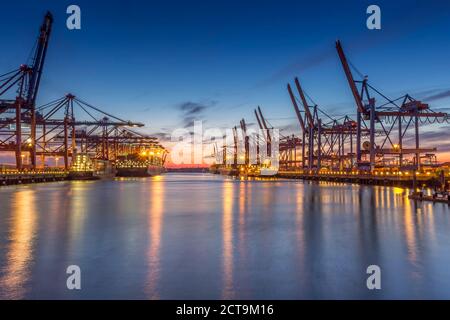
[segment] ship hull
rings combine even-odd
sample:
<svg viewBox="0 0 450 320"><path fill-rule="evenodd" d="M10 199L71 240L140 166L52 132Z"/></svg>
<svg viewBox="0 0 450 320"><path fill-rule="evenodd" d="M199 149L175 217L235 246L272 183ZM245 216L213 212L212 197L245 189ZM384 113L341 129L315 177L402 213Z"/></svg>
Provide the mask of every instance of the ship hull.
<svg viewBox="0 0 450 320"><path fill-rule="evenodd" d="M99 178L95 176L94 175L92 171L71 171L68 176L69 180L98 180Z"/></svg>
<svg viewBox="0 0 450 320"><path fill-rule="evenodd" d="M238 176L239 174L238 170L234 168L221 168L218 170L221 175L234 176Z"/></svg>
<svg viewBox="0 0 450 320"><path fill-rule="evenodd" d="M159 175L165 172L165 168L161 166L147 166L149 167L137 168L136 167L130 168L117 168L117 171L116 176L119 177L148 177L152 176Z"/></svg>
<svg viewBox="0 0 450 320"><path fill-rule="evenodd" d="M94 173L94 177L98 178L99 179L106 179L104 180L113 179L116 175L116 169L114 165L111 161L106 160L95 160L94 162L94 166L95 170Z"/></svg>
<svg viewBox="0 0 450 320"><path fill-rule="evenodd" d="M277 169L269 168L261 168L260 171L259 175L263 177L269 177L277 175L278 171Z"/></svg>

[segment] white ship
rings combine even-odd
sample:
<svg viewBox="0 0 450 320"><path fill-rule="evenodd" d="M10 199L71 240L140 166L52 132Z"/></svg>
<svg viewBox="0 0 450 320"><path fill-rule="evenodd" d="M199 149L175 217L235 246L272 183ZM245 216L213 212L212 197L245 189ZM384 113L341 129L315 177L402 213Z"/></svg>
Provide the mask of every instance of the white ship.
<svg viewBox="0 0 450 320"><path fill-rule="evenodd" d="M260 170L260 176L273 176L277 174L278 172L278 168L272 167L261 167Z"/></svg>

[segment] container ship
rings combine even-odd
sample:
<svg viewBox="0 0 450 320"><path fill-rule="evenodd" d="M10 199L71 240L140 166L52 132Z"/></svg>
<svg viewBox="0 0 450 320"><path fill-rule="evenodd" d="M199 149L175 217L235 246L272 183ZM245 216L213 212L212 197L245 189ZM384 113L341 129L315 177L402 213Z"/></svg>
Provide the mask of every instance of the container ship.
<svg viewBox="0 0 450 320"><path fill-rule="evenodd" d="M163 174L166 170L164 166L165 161L166 153L164 149L159 149L157 150L145 150L138 153L134 153L123 156L118 157L116 161L116 176L121 177L146 177Z"/></svg>
<svg viewBox="0 0 450 320"><path fill-rule="evenodd" d="M111 179L115 177L116 173L113 162L108 160L92 159L86 154L76 154L73 161L69 171L69 180L90 180L107 179Z"/></svg>
<svg viewBox="0 0 450 320"><path fill-rule="evenodd" d="M94 166L93 162L88 155L84 154L76 154L72 163L71 167L69 171L69 180L95 180L99 178L94 175Z"/></svg>

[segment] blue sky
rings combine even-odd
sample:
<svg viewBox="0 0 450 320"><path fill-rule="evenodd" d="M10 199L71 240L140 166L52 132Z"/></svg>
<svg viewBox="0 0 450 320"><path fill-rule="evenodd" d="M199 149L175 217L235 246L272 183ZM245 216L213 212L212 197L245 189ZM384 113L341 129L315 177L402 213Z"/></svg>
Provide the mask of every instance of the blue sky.
<svg viewBox="0 0 450 320"><path fill-rule="evenodd" d="M340 38L352 63L366 75L375 86L391 96L409 93L420 98L430 90L435 93L444 92L450 88L450 4L445 1L172 1L54 1L19 1L2 3L0 37L2 41L2 52L0 56L0 73L11 70L26 61L37 35L38 28L47 9L53 12L55 20L38 103L43 104L69 92L122 118L145 122L148 126L144 131L151 133L167 131L185 124L186 110L181 106L196 105L201 106L195 116L207 120L207 126L235 126L243 116L249 122L255 122L252 109L259 104L272 124L277 126L296 125L295 116L286 89L286 83L299 75L304 88L322 108L336 115L353 114L355 107L334 47L334 41ZM82 13L82 30L70 31L65 27L66 7L71 4L80 5ZM366 28L366 9L369 4L378 4L382 11L382 30L372 32ZM443 98L429 102L435 109L446 108L450 100Z"/></svg>

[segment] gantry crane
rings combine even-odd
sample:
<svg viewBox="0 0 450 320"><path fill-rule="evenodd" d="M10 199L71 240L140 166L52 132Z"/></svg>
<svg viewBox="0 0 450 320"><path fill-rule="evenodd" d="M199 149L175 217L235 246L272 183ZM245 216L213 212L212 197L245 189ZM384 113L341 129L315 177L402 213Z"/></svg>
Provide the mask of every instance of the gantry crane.
<svg viewBox="0 0 450 320"><path fill-rule="evenodd" d="M22 64L18 69L7 73L0 76L0 115L6 116L0 119L0 151L11 151L15 153L16 166L19 170L23 167L22 159L24 151L29 153L32 168L36 168L36 114L35 105L38 94L50 37L53 21L53 17L48 11L40 28L36 47L31 65ZM28 132L23 132L26 127Z"/></svg>
<svg viewBox="0 0 450 320"><path fill-rule="evenodd" d="M304 141L302 152L302 167L309 170L319 170L322 168L330 168L340 170L352 170L354 162L353 141L356 131L356 123L350 117L345 116L341 119L335 119L322 110L313 102L312 107L307 101L306 96L297 77L294 81L300 98L301 99L297 99L292 90L290 84L286 85L301 128ZM303 107L304 117L303 117L297 102L299 101ZM326 117L328 121L324 121L319 115L319 112ZM367 134L367 130L365 129L361 130L362 135Z"/></svg>
<svg viewBox="0 0 450 320"><path fill-rule="evenodd" d="M346 77L356 105L357 116L356 125L356 154L358 168L373 171L377 165L383 165L388 155L399 157L396 164L399 169L404 167L420 169L422 154L430 154L436 151L436 148L424 148L420 146L420 136L419 132L421 123L428 123L448 121L447 113L433 111L428 104L415 99L408 94L392 100L368 83L368 76L361 76L362 80L355 80L347 58L344 52L340 41L336 41L336 48ZM411 127L414 131L414 146L409 148L404 145L406 135ZM369 132L369 140L362 143L361 138L363 128L367 128ZM406 155L414 155L413 160L405 161ZM363 161L363 155L369 155L369 161ZM398 137L393 137L396 129ZM381 102L376 101L375 96L376 95ZM380 133L377 138L376 133Z"/></svg>
<svg viewBox="0 0 450 320"><path fill-rule="evenodd" d="M65 169L69 168L69 157L74 158L77 152L90 154L91 158L102 160L115 160L120 152L124 152L123 148L127 147L139 151L139 144L156 146L156 138L150 137L133 132L125 127L143 127L143 123L124 120L100 109L71 94L67 94L63 97L55 100L37 108L37 125L39 134L36 140L37 153L41 158L41 163L44 167L46 157L63 157Z"/></svg>

